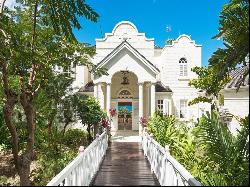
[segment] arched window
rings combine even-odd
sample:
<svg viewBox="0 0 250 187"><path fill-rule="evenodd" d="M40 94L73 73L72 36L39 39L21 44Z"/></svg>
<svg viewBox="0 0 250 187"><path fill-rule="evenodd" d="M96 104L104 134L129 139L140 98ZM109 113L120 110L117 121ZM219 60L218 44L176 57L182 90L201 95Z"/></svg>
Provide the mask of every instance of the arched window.
<svg viewBox="0 0 250 187"><path fill-rule="evenodd" d="M118 96L118 98L132 98L132 93L131 95L130 91L126 90L122 90L122 92L121 90Z"/></svg>
<svg viewBox="0 0 250 187"><path fill-rule="evenodd" d="M179 61L179 68L180 66L179 76L187 76L187 72L188 74L187 69L187 60L185 58L181 58Z"/></svg>

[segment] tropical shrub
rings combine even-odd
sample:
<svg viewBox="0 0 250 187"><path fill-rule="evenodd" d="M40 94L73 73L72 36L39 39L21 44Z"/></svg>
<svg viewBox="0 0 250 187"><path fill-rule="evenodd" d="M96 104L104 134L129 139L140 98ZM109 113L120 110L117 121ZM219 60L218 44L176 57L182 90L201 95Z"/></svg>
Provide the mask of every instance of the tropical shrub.
<svg viewBox="0 0 250 187"><path fill-rule="evenodd" d="M73 105L75 109L77 118L82 121L80 122L86 126L87 126L88 135L88 139L89 143L92 142L92 141L97 133L99 133L98 130L100 128L101 124L101 120L106 117L106 113L102 110L98 102L94 97L82 94L75 94L73 98Z"/></svg>
<svg viewBox="0 0 250 187"><path fill-rule="evenodd" d="M235 137L229 130L226 124L221 121L218 113L214 111L211 113L207 113L201 117L195 127L191 128L185 124L177 121L174 116L166 117L162 115L156 114L151 118L146 128L149 133L153 133L155 140L161 144L162 146L169 145L171 155L177 160L198 180L204 185L247 185L249 182L249 171L248 167L249 163L249 146L248 142L249 130L249 117L240 120L242 127Z"/></svg>
<svg viewBox="0 0 250 187"><path fill-rule="evenodd" d="M38 168L31 174L33 179L33 185L44 186L55 176L62 171L63 168L67 166L77 155L77 150L73 150L64 145L60 147L62 148L60 149L55 149L52 147L48 147L48 149L40 154L38 156Z"/></svg>
<svg viewBox="0 0 250 187"><path fill-rule="evenodd" d="M62 142L61 140L62 144L63 144L74 149L75 149L79 148L79 146L87 146L87 133L85 131L78 129L69 129L69 131L68 129L62 138Z"/></svg>
<svg viewBox="0 0 250 187"><path fill-rule="evenodd" d="M203 180L206 185L211 185L215 184L219 185L223 184L230 185L249 185L249 147L248 143L249 131L249 117L240 120L241 128L235 136L231 133L226 125L222 121L221 123L220 117L217 112L212 111L211 114L207 112L200 120L195 133L198 140L198 146L203 146L207 155L207 161L210 165L210 167L215 169L210 170L210 175L206 175L202 176ZM218 176L223 176L219 179Z"/></svg>
<svg viewBox="0 0 250 187"><path fill-rule="evenodd" d="M64 136L61 135L61 132L54 128L52 130L51 138L46 140L50 142L45 142L43 147L40 147L37 154L37 169L33 171L32 176L34 185L44 186L55 176L59 173L76 157L78 153L78 149L81 144L87 147L88 143L87 138L87 132L79 129L70 129L65 132Z"/></svg>

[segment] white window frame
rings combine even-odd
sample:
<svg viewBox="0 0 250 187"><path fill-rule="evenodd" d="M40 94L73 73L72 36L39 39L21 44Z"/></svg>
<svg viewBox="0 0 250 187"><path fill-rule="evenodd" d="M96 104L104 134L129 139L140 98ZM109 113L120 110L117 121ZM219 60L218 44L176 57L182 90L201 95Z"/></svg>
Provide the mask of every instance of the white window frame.
<svg viewBox="0 0 250 187"><path fill-rule="evenodd" d="M160 111L162 114L164 105L164 100L162 99L158 99L157 102L157 111Z"/></svg>
<svg viewBox="0 0 250 187"><path fill-rule="evenodd" d="M188 75L187 61L186 58L181 58L179 61L179 76L182 77L187 77Z"/></svg>
<svg viewBox="0 0 250 187"><path fill-rule="evenodd" d="M171 102L167 99L164 99L163 104L163 113L164 115L168 115L169 117L169 102Z"/></svg>

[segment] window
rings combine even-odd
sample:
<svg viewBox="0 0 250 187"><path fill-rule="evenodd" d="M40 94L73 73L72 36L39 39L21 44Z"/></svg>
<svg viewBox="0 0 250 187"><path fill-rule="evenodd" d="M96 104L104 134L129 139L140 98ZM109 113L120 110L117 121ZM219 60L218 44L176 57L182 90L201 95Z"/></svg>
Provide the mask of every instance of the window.
<svg viewBox="0 0 250 187"><path fill-rule="evenodd" d="M187 113L187 100L180 100L180 118L186 118L187 116L186 117Z"/></svg>
<svg viewBox="0 0 250 187"><path fill-rule="evenodd" d="M163 112L163 100L157 100L157 110L161 112Z"/></svg>
<svg viewBox="0 0 250 187"><path fill-rule="evenodd" d="M132 98L132 95L130 91L126 90L123 90L119 93L118 98L128 98L126 99Z"/></svg>
<svg viewBox="0 0 250 187"><path fill-rule="evenodd" d="M187 60L185 58L181 58L179 61L179 65L180 69L179 76L187 76Z"/></svg>

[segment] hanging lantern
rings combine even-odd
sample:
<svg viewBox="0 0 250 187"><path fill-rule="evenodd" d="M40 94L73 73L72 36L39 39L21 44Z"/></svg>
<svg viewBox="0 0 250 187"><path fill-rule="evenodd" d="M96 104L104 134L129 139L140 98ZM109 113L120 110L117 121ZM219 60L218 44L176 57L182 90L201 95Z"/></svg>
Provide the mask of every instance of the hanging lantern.
<svg viewBox="0 0 250 187"><path fill-rule="evenodd" d="M126 85L129 84L128 75L129 72L127 71L121 71L121 72L123 75L123 79L121 83L122 85Z"/></svg>

